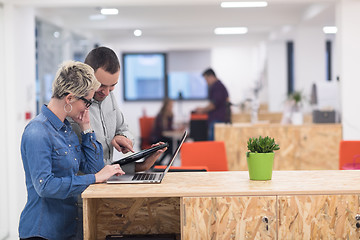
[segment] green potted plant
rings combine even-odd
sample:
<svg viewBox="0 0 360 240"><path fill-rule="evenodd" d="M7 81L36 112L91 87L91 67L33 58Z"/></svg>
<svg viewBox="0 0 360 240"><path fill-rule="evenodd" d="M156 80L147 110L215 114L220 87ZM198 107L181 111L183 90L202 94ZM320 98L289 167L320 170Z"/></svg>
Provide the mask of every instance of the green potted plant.
<svg viewBox="0 0 360 240"><path fill-rule="evenodd" d="M302 92L298 91L295 91L289 95L289 99L294 101L296 105L301 105L302 102L304 97L303 96Z"/></svg>
<svg viewBox="0 0 360 240"><path fill-rule="evenodd" d="M247 161L249 173L250 180L271 180L272 176L272 172L274 157L274 151L281 149L278 144L276 144L274 139L267 136L263 137L259 136L258 138L249 138L247 145L249 152L247 152Z"/></svg>
<svg viewBox="0 0 360 240"><path fill-rule="evenodd" d="M289 95L288 98L290 102L291 106L291 123L296 125L300 125L303 124L303 118L302 107L305 98L302 92L300 91L295 91Z"/></svg>

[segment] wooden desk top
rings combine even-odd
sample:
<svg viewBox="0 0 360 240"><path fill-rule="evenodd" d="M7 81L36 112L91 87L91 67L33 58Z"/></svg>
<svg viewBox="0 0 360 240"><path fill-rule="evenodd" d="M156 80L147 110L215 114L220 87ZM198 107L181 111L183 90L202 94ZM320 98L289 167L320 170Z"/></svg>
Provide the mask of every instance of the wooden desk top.
<svg viewBox="0 0 360 240"><path fill-rule="evenodd" d="M315 128L332 127L341 128L343 124L337 123L306 123L299 125L290 124L272 123L268 123L260 121L256 123L245 123L247 122L241 123L234 123L230 124L224 123L216 123L216 126L222 127L239 128L257 128L261 127L272 128L310 128L308 127Z"/></svg>
<svg viewBox="0 0 360 240"><path fill-rule="evenodd" d="M271 181L253 181L249 180L248 171L210 172L170 172L166 175L161 184L94 184L89 186L82 194L82 198L121 198L144 197L181 197L214 196L263 196L312 194L360 194L360 170L323 170L319 171L274 171Z"/></svg>

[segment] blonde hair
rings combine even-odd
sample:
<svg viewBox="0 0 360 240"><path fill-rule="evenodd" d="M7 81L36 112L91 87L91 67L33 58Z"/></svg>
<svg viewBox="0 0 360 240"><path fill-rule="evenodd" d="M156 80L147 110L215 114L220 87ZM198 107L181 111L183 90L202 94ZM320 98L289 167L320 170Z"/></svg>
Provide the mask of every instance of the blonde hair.
<svg viewBox="0 0 360 240"><path fill-rule="evenodd" d="M84 97L88 95L90 91L94 90L95 91L99 88L101 84L97 80L94 74L94 70L88 65L80 62L72 61L67 61L62 63L59 69L56 74L55 78L52 85L52 98L62 99L67 95L71 93L77 98Z"/></svg>

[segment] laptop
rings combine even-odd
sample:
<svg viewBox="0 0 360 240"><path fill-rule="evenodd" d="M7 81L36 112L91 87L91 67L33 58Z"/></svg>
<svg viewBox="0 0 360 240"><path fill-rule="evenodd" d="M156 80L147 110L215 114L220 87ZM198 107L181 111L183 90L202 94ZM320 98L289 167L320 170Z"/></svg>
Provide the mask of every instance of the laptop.
<svg viewBox="0 0 360 240"><path fill-rule="evenodd" d="M111 177L106 182L112 184L115 183L161 183L162 180L166 174L169 170L175 159L184 141L187 136L187 131L185 131L175 152L174 152L172 157L164 171L165 172L142 172L130 174L126 174L118 176L115 175Z"/></svg>

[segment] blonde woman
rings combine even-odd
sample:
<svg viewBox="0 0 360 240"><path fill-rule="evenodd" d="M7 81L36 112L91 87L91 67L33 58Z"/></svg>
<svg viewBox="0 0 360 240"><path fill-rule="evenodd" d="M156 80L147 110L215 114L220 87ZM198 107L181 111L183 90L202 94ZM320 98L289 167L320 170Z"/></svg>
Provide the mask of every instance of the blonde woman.
<svg viewBox="0 0 360 240"><path fill-rule="evenodd" d="M88 107L92 104L93 93L99 88L100 84L95 78L93 68L83 63L70 61L62 64L56 75L52 88L52 97L48 105L42 106L41 113L32 120L26 127L23 133L21 145L21 153L26 178L27 196L27 202L21 214L19 226L19 233L20 239L75 239L77 227L77 199L79 194L91 184L105 181L114 174L124 174L119 165L109 165L104 167L102 145L96 141L96 137L90 126ZM71 125L66 119L68 116L78 123L82 130L82 143L80 144L77 136L73 131ZM79 169L85 175L77 175Z"/></svg>

